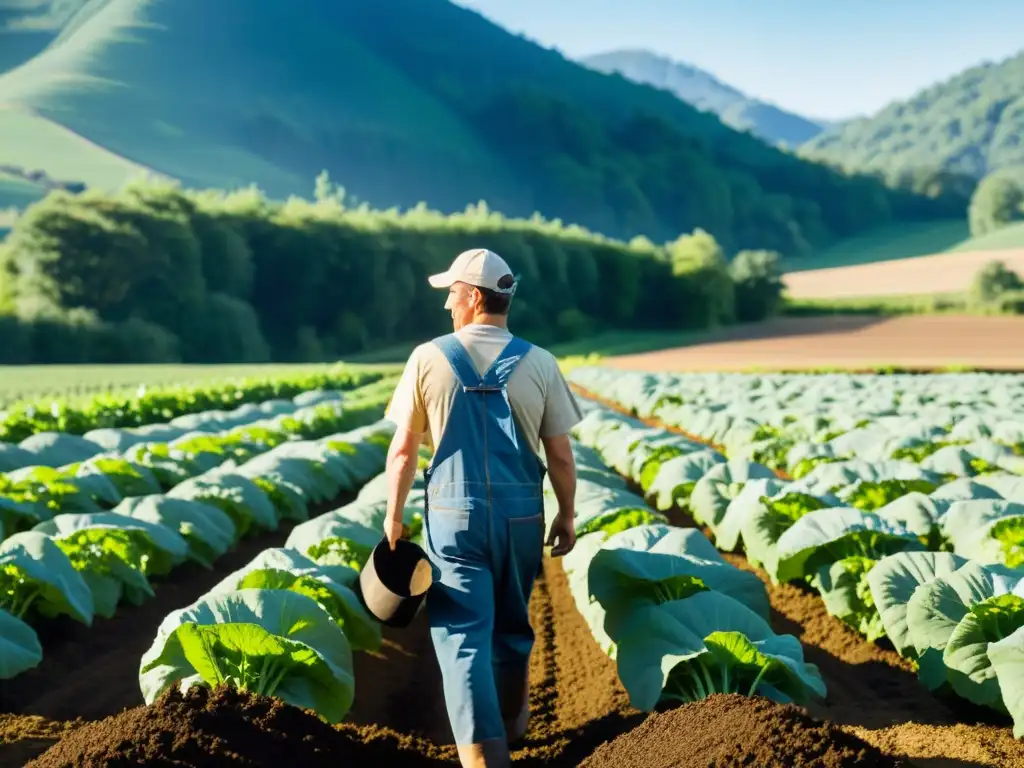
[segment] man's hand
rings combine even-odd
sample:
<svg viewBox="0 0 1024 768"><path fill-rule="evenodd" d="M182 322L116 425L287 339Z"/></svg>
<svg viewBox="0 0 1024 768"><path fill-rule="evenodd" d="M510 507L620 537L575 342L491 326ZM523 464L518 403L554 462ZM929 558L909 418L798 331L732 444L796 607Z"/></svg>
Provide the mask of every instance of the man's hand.
<svg viewBox="0 0 1024 768"><path fill-rule="evenodd" d="M409 534L409 528L400 520L389 517L385 518L383 529L391 550L394 551L399 539L408 538Z"/></svg>
<svg viewBox="0 0 1024 768"><path fill-rule="evenodd" d="M574 547L576 538L575 533L575 524L573 512L564 513L560 511L553 522L548 536L547 545L552 547L551 556L558 557L568 554Z"/></svg>

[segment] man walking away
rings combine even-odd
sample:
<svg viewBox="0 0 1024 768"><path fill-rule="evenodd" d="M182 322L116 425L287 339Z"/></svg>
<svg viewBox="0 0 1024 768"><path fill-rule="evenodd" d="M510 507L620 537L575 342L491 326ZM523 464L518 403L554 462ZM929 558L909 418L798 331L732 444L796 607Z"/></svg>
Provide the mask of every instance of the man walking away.
<svg viewBox="0 0 1024 768"><path fill-rule="evenodd" d="M445 307L451 314L455 332L417 347L408 361L386 415L398 426L386 460L389 491L385 533L392 547L402 533L402 512L416 472L419 445L426 440L435 453L425 475L424 543L437 577L426 599L430 630L442 675L446 707L463 768L508 766L509 744L525 735L528 717L528 663L535 636L529 622L528 605L534 582L541 569L544 542L543 477L549 473L559 508L547 541L556 557L573 549L576 472L568 432L583 416L552 354L509 333L507 314L517 283L505 261L491 250L477 249L461 253L446 272L429 278L430 286L449 290ZM547 467L539 458L542 445Z"/></svg>

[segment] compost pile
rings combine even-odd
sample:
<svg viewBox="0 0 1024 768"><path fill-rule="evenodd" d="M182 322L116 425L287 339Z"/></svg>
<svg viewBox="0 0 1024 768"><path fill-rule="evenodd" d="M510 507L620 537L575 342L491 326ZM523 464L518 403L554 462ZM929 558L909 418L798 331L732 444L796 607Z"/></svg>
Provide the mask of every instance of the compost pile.
<svg viewBox="0 0 1024 768"><path fill-rule="evenodd" d="M756 766L760 768L903 768L906 764L884 755L875 748L832 724L815 721L797 706L779 704L762 697L747 697L736 694L715 694L703 700L653 715L637 728L599 747L579 768L733 768L737 766Z"/></svg>
<svg viewBox="0 0 1024 768"><path fill-rule="evenodd" d="M175 688L167 691L150 706L140 706L72 731L27 766L34 768L99 765L111 767L144 765L160 768L166 766L302 766L310 768L336 768L340 765L375 765L403 768L446 765L442 761L418 751L422 747L380 728L333 727L310 714L272 698L223 686L212 689L194 686L184 695Z"/></svg>

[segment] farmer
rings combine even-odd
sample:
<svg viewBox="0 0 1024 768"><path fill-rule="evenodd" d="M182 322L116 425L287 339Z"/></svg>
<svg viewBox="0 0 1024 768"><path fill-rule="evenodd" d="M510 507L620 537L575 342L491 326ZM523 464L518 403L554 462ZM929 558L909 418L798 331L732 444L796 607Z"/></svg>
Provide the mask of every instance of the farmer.
<svg viewBox="0 0 1024 768"><path fill-rule="evenodd" d="M409 359L386 414L398 426L387 458L388 500L384 531L392 547L402 535L404 507L415 476L419 446L425 440L435 453L425 473L424 546L436 575L427 599L430 631L441 671L448 715L463 768L509 765L509 743L525 735L528 716L528 662L534 638L528 615L528 600L541 566L544 543L542 481L547 471L559 506L547 542L554 557L566 554L574 547L574 503L576 472L568 432L583 416L551 353L510 334L506 319L517 284L506 261L488 249L461 252L445 273L429 277L431 287L449 290L445 307L451 314L455 331L416 348ZM547 468L539 457L542 445Z"/></svg>

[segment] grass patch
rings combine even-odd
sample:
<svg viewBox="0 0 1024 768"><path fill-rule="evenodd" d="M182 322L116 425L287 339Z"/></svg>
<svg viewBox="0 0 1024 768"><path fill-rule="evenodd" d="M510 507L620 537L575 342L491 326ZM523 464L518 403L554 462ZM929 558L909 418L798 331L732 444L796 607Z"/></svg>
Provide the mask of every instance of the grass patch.
<svg viewBox="0 0 1024 768"><path fill-rule="evenodd" d="M115 191L132 178L154 174L148 168L125 159L91 142L63 126L27 111L11 108L0 108L0 163L28 169L43 169L51 178L81 182ZM6 207L3 201L3 178L0 178L0 207Z"/></svg>
<svg viewBox="0 0 1024 768"><path fill-rule="evenodd" d="M947 294L920 294L870 297L785 299L781 314L788 316L858 315L865 316L891 316L929 314L991 314L972 307L964 293L949 293Z"/></svg>
<svg viewBox="0 0 1024 768"><path fill-rule="evenodd" d="M1001 309L998 301L988 305L972 302L965 292L901 295L893 296L820 299L786 299L782 308L782 315L797 317L840 315L881 316L928 315L940 315L947 314L981 316L1010 315L1018 314L1010 309Z"/></svg>
<svg viewBox="0 0 1024 768"><path fill-rule="evenodd" d="M965 240L949 250L951 252L963 252L997 250L1024 248L1024 221L1003 227L993 232L977 237L970 238Z"/></svg>
<svg viewBox="0 0 1024 768"><path fill-rule="evenodd" d="M797 272L827 268L851 266L930 255L945 251L963 242L970 235L965 216L964 220L950 220L930 222L912 222L885 226L835 244L812 255L789 261L783 265L786 271Z"/></svg>

